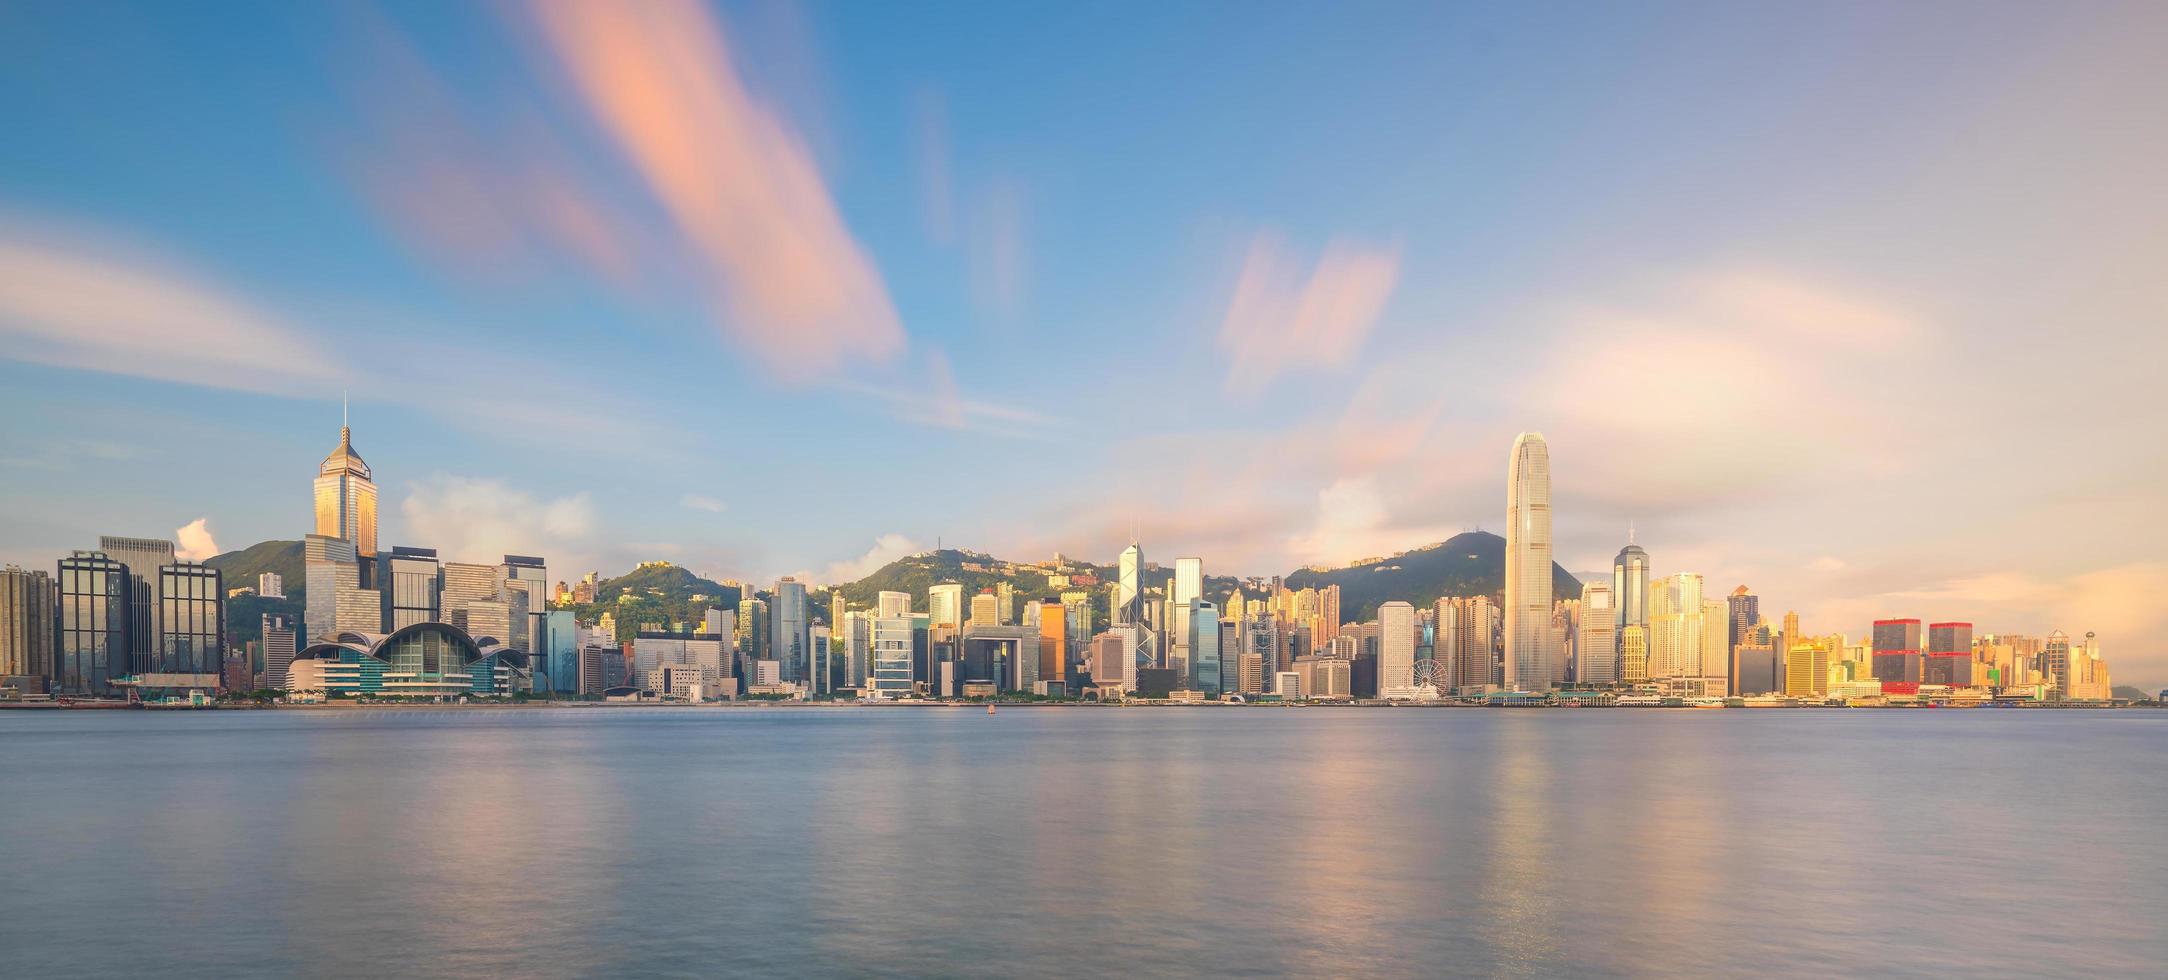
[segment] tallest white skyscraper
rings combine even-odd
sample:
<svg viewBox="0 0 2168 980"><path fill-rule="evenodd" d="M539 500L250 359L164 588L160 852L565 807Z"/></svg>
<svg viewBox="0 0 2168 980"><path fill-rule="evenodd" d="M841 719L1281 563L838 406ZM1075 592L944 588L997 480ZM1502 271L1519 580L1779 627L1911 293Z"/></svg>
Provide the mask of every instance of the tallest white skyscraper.
<svg viewBox="0 0 2168 980"><path fill-rule="evenodd" d="M1522 433L1515 441L1509 468L1507 544L1505 561L1503 685L1510 690L1542 691L1553 686L1551 641L1553 544L1550 499L1550 470L1547 445L1540 433Z"/></svg>

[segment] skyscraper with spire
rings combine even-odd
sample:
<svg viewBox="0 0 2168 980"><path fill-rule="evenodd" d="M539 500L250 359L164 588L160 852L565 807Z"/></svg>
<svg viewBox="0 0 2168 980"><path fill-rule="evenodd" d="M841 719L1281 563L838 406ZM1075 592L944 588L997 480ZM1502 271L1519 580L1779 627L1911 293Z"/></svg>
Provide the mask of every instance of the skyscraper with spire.
<svg viewBox="0 0 2168 980"><path fill-rule="evenodd" d="M315 533L322 536L342 539L352 543L356 557L365 567L372 564L377 551L377 488L369 467L352 447L350 432L342 404L342 424L339 444L323 461L314 485Z"/></svg>
<svg viewBox="0 0 2168 980"><path fill-rule="evenodd" d="M1538 432L1522 433L1515 441L1509 467L1507 544L1504 591L1505 617L1503 685L1510 690L1546 690L1557 680L1550 676L1553 596L1552 579L1553 555L1549 460L1546 442Z"/></svg>
<svg viewBox="0 0 2168 980"><path fill-rule="evenodd" d="M1142 608L1143 594L1141 578L1143 563L1140 544L1133 539L1132 543L1122 551L1119 559L1117 589L1114 599L1114 607L1110 612L1115 624L1141 623L1143 619Z"/></svg>

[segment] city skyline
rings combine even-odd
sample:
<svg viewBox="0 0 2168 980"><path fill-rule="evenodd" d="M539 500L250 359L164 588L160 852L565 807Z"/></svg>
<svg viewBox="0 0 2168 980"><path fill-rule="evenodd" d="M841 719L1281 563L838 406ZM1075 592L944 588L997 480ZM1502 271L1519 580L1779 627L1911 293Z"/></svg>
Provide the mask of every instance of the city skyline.
<svg viewBox="0 0 2168 980"><path fill-rule="evenodd" d="M1258 696L1322 689L1363 700L1435 702L1442 697L1538 698L1598 696L1600 703L1722 706L1729 699L1774 697L1822 702L2110 700L2113 686L2097 632L2032 636L1958 620L1876 619L1869 634L1803 631L1797 610L1763 616L1759 596L1743 583L1719 601L1702 574L1683 570L1649 582L1650 557L1634 538L1585 588L1553 596L1549 445L1539 432L1516 436L1507 463L1507 525L1497 591L1473 595L1449 589L1421 614L1400 593L1378 597L1373 619L1344 622L1340 583L1294 588L1279 577L1234 576L1231 590L1212 588L1203 557L1152 564L1133 540L1101 583L1057 552L1035 601L1006 576L975 591L964 615L964 584L949 576L923 585L927 615L916 615L911 592L879 591L875 610L852 609L840 583L777 577L771 589L730 581L737 598L706 595L695 626L636 605L597 604L597 571L580 576L584 599L539 556L507 554L496 564L449 561L436 548L409 544L362 552L352 539L376 540L374 475L345 425L312 484L313 531L299 542L307 607L275 606L262 614L264 659L229 633L226 600L241 594L286 598L277 573L228 592L219 566L192 561L169 540L108 536L58 559L53 576L9 564L0 574L0 678L68 695L255 690L258 674L295 696L366 695L599 697L606 691L699 702L753 696L911 698L1018 692L1039 696ZM299 611L304 625L269 653L279 616ZM830 600L826 625L809 617L817 588ZM1126 651L1135 656L1110 679L1094 673ZM1107 632L1092 631L1101 600Z"/></svg>
<svg viewBox="0 0 2168 980"><path fill-rule="evenodd" d="M1946 34L1947 9L1653 12L1619 25L1486 10L1421 13L1423 29L1378 31L1375 12L1291 12L1231 30L1226 18L1132 17L1134 38L1093 22L1023 25L996 9L969 14L1030 43L990 51L938 36L959 19L654 4L645 17L391 8L364 14L260 8L192 29L179 10L126 10L120 31L79 10L24 6L7 13L11 130L37 134L0 157L0 410L40 423L0 431L0 560L38 569L108 533L173 539L184 559L300 533L291 460L323 456L342 388L381 486L382 543L436 546L454 561L543 553L560 569L623 569L653 558L755 583L794 573L826 581L941 542L1014 558L1068 552L1108 563L1127 542L1250 576L1393 553L1476 527L1504 531L1496 450L1523 429L1545 432L1557 454L1557 560L1592 582L1634 524L1657 577L1697 571L1714 598L1743 583L1821 627L1856 632L1889 615L2103 635L2132 680L2168 677L2160 505L2162 411L2143 383L2163 351L2154 273L2168 253L2151 164L2168 142L2148 105L2158 8L1966 8L1972 30ZM652 133L596 59L665 34L701 40L681 68L707 126ZM652 153L675 135L710 165L752 168L761 202L707 201ZM752 248L716 212L767 207L796 250ZM78 86L67 58L108 37L128 63ZM1061 30L1096 56L1070 77L1034 72ZM1949 57L1928 65L1859 37L1933 38ZM1847 77L1803 96L1781 67L1831 64ZM1435 94L1435 115L1373 109L1384 92ZM1309 83L1262 70L1296 49L1325 76ZM1144 81L1179 69L1198 86L1163 100ZM1015 481L947 479L958 459ZM317 102L342 107L336 127L305 122ZM1371 48L1334 45L1335 28L1360 28ZM182 72L211 59L234 66L228 78ZM1638 98L1601 97L1627 71Z"/></svg>

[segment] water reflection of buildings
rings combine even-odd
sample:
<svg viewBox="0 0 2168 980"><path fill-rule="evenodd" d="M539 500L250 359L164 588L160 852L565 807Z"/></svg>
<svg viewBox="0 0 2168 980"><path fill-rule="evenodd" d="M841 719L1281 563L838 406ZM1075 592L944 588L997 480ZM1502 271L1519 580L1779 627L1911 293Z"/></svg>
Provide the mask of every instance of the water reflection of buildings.
<svg viewBox="0 0 2168 980"><path fill-rule="evenodd" d="M1489 911L1490 946L1499 959L1498 972L1522 974L1546 972L1558 953L1558 886L1554 876L1568 871L1557 861L1559 850L1553 846L1563 833L1565 816L1554 803L1550 742L1559 732L1539 717L1513 714L1501 719L1489 757L1493 768L1485 784L1485 794L1493 809L1488 822L1489 859L1481 874L1481 907Z"/></svg>

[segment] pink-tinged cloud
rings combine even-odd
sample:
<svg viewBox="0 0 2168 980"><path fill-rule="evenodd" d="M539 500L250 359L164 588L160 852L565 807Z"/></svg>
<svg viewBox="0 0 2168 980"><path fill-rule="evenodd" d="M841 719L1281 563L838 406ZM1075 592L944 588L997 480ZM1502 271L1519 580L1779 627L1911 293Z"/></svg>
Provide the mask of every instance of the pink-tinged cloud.
<svg viewBox="0 0 2168 980"><path fill-rule="evenodd" d="M337 383L341 373L335 362L283 319L221 283L163 257L117 241L31 225L0 215L0 358L243 391L293 393Z"/></svg>
<svg viewBox="0 0 2168 980"><path fill-rule="evenodd" d="M979 310L1000 321L1011 321L1022 312L1026 285L1027 259L1025 240L1025 209L1022 191L1012 179L995 180L978 198L967 253L971 291Z"/></svg>
<svg viewBox="0 0 2168 980"><path fill-rule="evenodd" d="M627 3L543 2L532 7L545 42L565 71L574 89L712 273L725 329L786 377L807 378L853 357L884 358L903 348L904 333L877 269L846 227L806 145L776 113L749 94L737 73L718 24L696 3L680 0Z"/></svg>
<svg viewBox="0 0 2168 980"><path fill-rule="evenodd" d="M1226 389L1233 394L1255 394L1285 372L1345 367L1355 356L1382 313L1397 282L1400 260L1398 246L1381 248L1343 240L1330 242L1315 267L1305 274L1300 261L1277 235L1261 234L1252 242L1220 332L1220 342L1230 361Z"/></svg>
<svg viewBox="0 0 2168 980"><path fill-rule="evenodd" d="M346 31L351 35L350 124L324 140L337 168L348 175L386 229L424 257L465 278L493 281L541 278L584 267L621 289L639 285L669 249L611 194L599 171L586 163L538 104L482 105L443 76L389 18L357 6Z"/></svg>

